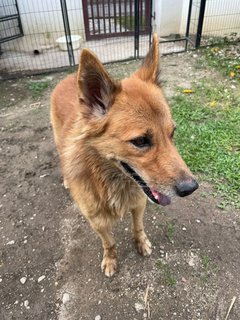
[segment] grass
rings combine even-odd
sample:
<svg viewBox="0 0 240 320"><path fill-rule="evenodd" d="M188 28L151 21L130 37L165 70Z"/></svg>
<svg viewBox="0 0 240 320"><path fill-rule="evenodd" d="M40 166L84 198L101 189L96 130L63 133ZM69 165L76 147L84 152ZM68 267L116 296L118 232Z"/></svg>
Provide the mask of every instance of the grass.
<svg viewBox="0 0 240 320"><path fill-rule="evenodd" d="M172 105L173 115L178 125L175 140L177 146L181 154L194 173L201 173L204 180L212 182L218 193L222 196L222 200L218 207L225 208L227 204L231 204L238 208L240 207L239 197L240 183L240 132L239 128L240 118L240 96L235 94L238 90L227 88L225 84L218 83L205 80L191 88L194 93L185 95L182 90L172 99Z"/></svg>
<svg viewBox="0 0 240 320"><path fill-rule="evenodd" d="M174 222L170 222L168 223L167 224L167 229L166 233L167 237L170 242L173 240L173 235L174 237L176 226L175 228L175 224Z"/></svg>
<svg viewBox="0 0 240 320"><path fill-rule="evenodd" d="M162 271L164 282L167 285L172 287L176 286L177 282L177 281L172 274L172 273L169 266L166 264L164 264L160 261L162 260L157 260L156 263L157 268Z"/></svg>
<svg viewBox="0 0 240 320"><path fill-rule="evenodd" d="M43 81L39 81L37 82L29 81L27 85L29 90L31 91L33 97L40 97L43 93L49 86L50 85L50 81L46 81L47 80Z"/></svg>
<svg viewBox="0 0 240 320"><path fill-rule="evenodd" d="M230 44L226 46L226 44L222 43L217 46L209 47L205 49L201 50L201 56L197 62L197 68L204 68L208 66L212 67L219 71L222 75L240 82L240 64L239 51L238 47Z"/></svg>
<svg viewBox="0 0 240 320"><path fill-rule="evenodd" d="M205 283L208 282L209 278L213 273L217 272L217 268L214 266L211 260L208 255L205 254L201 256L202 274L201 272L200 280Z"/></svg>
<svg viewBox="0 0 240 320"><path fill-rule="evenodd" d="M134 20L134 16L132 17L128 15L129 16L125 16L117 17L117 23L121 25L121 27L126 29L128 31L134 31L134 25L135 21ZM140 30L144 29L145 25L145 18L146 17L142 16L142 20L140 16L139 24Z"/></svg>

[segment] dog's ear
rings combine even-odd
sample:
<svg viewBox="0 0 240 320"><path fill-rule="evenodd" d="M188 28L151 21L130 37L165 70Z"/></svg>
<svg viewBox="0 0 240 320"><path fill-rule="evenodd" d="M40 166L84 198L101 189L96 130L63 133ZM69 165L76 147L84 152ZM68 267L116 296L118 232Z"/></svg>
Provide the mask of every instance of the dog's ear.
<svg viewBox="0 0 240 320"><path fill-rule="evenodd" d="M151 47L144 60L142 65L138 71L134 75L138 76L141 80L149 82L148 81L158 84L159 80L159 75L160 71L159 66L159 42L158 37L156 33L153 34L153 39Z"/></svg>
<svg viewBox="0 0 240 320"><path fill-rule="evenodd" d="M91 114L99 117L105 114L111 106L118 91L120 91L120 85L114 82L107 72L104 67L95 55L90 51L86 49L83 49L80 59L80 63L77 76L77 80L79 89L79 96L80 100L84 102L89 108Z"/></svg>

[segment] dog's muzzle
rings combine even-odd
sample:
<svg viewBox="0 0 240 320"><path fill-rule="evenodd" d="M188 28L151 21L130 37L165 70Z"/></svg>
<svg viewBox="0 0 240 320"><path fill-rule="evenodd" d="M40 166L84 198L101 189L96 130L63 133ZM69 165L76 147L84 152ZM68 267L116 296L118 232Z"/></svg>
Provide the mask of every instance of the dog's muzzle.
<svg viewBox="0 0 240 320"><path fill-rule="evenodd" d="M168 196L162 193L161 193L154 189L149 187L145 181L135 172L133 168L128 165L127 163L120 161L120 163L126 173L140 186L143 191L151 201L159 205L165 206L171 203L171 198Z"/></svg>

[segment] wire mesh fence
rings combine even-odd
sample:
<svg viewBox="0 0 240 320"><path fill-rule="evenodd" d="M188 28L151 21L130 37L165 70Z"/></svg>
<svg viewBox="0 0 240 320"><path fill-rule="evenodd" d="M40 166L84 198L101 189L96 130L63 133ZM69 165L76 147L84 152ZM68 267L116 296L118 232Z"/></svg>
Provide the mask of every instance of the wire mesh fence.
<svg viewBox="0 0 240 320"><path fill-rule="evenodd" d="M159 1L143 0L45 0L40 1L30 0L1 0L0 7L0 73L2 78L19 75L41 73L76 65L79 61L80 50L85 47L95 52L103 63L139 58L144 56L148 50L150 42L152 30L157 30L160 37L162 54L181 52L187 49L188 42L194 47L216 43L225 38L232 40L238 37L240 30L240 0L179 0L175 14L171 15L174 8L170 6L168 0L161 0L162 6ZM180 24L179 31L175 28L174 34L165 30L165 21L169 21L170 25L176 25L176 13ZM163 7L165 2L165 9L159 25L155 17Z"/></svg>
<svg viewBox="0 0 240 320"><path fill-rule="evenodd" d="M221 43L229 42L234 41L239 41L240 37L240 0L192 0L189 34L190 43L195 47L213 45Z"/></svg>

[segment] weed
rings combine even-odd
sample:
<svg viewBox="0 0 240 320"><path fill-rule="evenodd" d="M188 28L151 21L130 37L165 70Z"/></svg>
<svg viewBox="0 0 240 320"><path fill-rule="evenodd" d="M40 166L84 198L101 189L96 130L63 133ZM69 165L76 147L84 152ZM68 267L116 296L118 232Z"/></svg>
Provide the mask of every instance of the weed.
<svg viewBox="0 0 240 320"><path fill-rule="evenodd" d="M217 46L207 48L202 50L202 54L200 58L197 62L197 69L205 66L209 66L217 69L221 73L229 78L231 78L237 81L240 81L240 67L239 50L237 46L231 45L226 46L226 43L221 43Z"/></svg>
<svg viewBox="0 0 240 320"><path fill-rule="evenodd" d="M42 81L36 82L30 81L28 84L28 89L32 92L32 96L34 97L38 97L42 95L45 90L49 87L50 83L49 81Z"/></svg>
<svg viewBox="0 0 240 320"><path fill-rule="evenodd" d="M201 258L202 264L204 269L207 271L209 270L209 267L210 259L208 255L203 255Z"/></svg>
<svg viewBox="0 0 240 320"><path fill-rule="evenodd" d="M208 281L210 274L215 270L216 272L216 268L214 268L211 264L211 263L210 259L208 255L202 255L201 258L201 262L203 270L203 271L200 278L202 281L206 283Z"/></svg>
<svg viewBox="0 0 240 320"><path fill-rule="evenodd" d="M163 264L161 260L157 260L156 263L157 268L163 272L164 283L169 286L174 287L177 283L177 281L172 274L170 268L167 264Z"/></svg>
<svg viewBox="0 0 240 320"><path fill-rule="evenodd" d="M173 239L173 237L175 233L175 224L174 222L170 222L168 223L167 224L167 230L166 234L169 241L171 242Z"/></svg>
<svg viewBox="0 0 240 320"><path fill-rule="evenodd" d="M227 205L231 204L238 208L240 207L239 197L240 181L240 175L239 171L240 163L240 132L239 128L240 118L240 100L238 96L235 96L233 90L228 89L221 84L218 84L205 80L205 84L200 82L198 85L193 86L194 93L190 95L184 95L181 90L172 100L172 108L175 119L178 125L175 140L181 154L194 173L202 173L202 178L213 183L216 191L222 196L222 202L220 205L223 209ZM211 101L217 101L212 108Z"/></svg>

